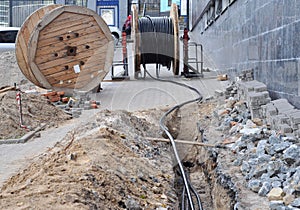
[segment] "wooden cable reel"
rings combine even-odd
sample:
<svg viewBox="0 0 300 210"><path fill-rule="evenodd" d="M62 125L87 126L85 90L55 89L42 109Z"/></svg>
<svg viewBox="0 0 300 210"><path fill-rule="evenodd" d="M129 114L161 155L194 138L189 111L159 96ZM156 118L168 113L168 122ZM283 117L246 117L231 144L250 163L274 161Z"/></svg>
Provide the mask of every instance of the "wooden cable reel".
<svg viewBox="0 0 300 210"><path fill-rule="evenodd" d="M132 17L133 15L132 22L132 34L134 42L133 50L134 52L134 66L135 78L138 78L138 76L141 72L141 66L140 68L141 62L141 51L140 49L142 44L139 30L138 21L139 20L138 13L136 6L137 5L133 5L132 8ZM180 57L179 46L179 35L178 14L178 8L177 6L174 2L171 6L170 15L170 17L172 20L174 32L174 52L172 64L173 70L173 74L178 76L179 72L179 61Z"/></svg>
<svg viewBox="0 0 300 210"><path fill-rule="evenodd" d="M41 8L36 11L25 20L18 34L16 42L16 56L18 64L23 74L34 84L42 88L68 91L73 89L88 91L98 86L105 76L110 70L112 64L114 51L113 40L109 28L100 16L93 11L84 7L59 5L51 5Z"/></svg>

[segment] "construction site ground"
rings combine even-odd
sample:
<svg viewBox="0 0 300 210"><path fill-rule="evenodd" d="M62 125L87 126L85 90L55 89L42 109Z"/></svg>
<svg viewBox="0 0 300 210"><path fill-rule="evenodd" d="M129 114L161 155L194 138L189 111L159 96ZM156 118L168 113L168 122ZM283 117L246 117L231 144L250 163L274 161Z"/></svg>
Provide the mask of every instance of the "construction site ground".
<svg viewBox="0 0 300 210"><path fill-rule="evenodd" d="M151 141L146 137L162 138L163 134L159 126L159 120L163 113L176 104L195 98L196 94L190 90L168 83L156 81L147 76L145 79L135 80L130 72L131 80L119 82L110 81L109 75L101 84L103 90L99 93L91 93L90 98L102 102L98 109L84 110L79 118L58 120L54 125L42 131L36 136L24 144L0 144L0 209L141 209L176 209L179 203L177 186L181 181L177 179L174 169L176 164L169 144L157 141ZM204 72L204 78L189 79L184 77L174 77L170 71L163 69L161 73L161 78L170 79L191 85L199 90L203 96L204 101L200 103L195 103L179 111L168 120L168 124L178 139L194 141L200 138L197 123L201 125L210 144L216 144L224 140L222 133L215 131L215 124L211 117L217 105L217 101L212 99L216 89L224 90L228 82L216 80L217 72ZM177 144L182 160L186 163L201 163L210 168L200 169L200 164L191 171L191 178L203 201L204 209L229 209L232 205L228 191L214 185L213 174L211 180L207 181L207 174L214 170L214 163L210 161L210 154L206 152L204 148L182 144ZM6 53L2 56L11 58L4 65L9 64L9 68L17 68L13 54ZM22 87L27 88L32 86L16 72L13 76L23 81ZM155 68L150 66L149 71L155 75ZM16 80L10 76L10 83ZM263 202L258 199L258 203L263 206ZM244 197L252 195L249 191Z"/></svg>

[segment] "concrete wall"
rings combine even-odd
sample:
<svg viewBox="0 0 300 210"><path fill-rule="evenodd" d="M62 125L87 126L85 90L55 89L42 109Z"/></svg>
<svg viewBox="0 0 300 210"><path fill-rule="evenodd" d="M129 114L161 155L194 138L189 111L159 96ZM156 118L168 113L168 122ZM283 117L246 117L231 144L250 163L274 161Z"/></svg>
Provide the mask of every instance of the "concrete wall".
<svg viewBox="0 0 300 210"><path fill-rule="evenodd" d="M223 71L231 69L231 72L237 73L246 69L254 68L254 75L255 79L266 84L272 98L285 97L296 107L300 108L300 38L299 34L300 30L300 0L236 0L223 11L220 15L215 17L213 22L207 24L206 15L195 25L190 36L204 46L205 61L204 66ZM192 13L202 14L203 8L197 7L191 7Z"/></svg>

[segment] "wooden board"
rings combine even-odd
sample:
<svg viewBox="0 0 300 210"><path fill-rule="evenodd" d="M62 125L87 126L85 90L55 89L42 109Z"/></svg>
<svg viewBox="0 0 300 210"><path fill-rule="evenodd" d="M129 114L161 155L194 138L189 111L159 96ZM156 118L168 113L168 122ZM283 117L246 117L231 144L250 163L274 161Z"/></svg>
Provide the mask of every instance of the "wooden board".
<svg viewBox="0 0 300 210"><path fill-rule="evenodd" d="M56 8L60 7L60 5L48 5L50 6L43 7L34 12L34 13L25 20L20 29L16 39L16 59L20 69L25 76L29 80L33 83L38 86L41 86L41 83L37 80L35 76L32 72L29 65L28 56L28 50L27 48L30 37L41 18L47 13L51 11Z"/></svg>
<svg viewBox="0 0 300 210"><path fill-rule="evenodd" d="M134 43L133 45L133 49L134 57L133 55L134 61L134 70L135 78L137 78L139 73L141 72L141 67L140 69L141 61L140 44L140 35L138 27L138 12L135 4L132 7L132 35Z"/></svg>
<svg viewBox="0 0 300 210"><path fill-rule="evenodd" d="M179 57L180 53L179 44L179 30L178 13L178 8L177 4L173 3L172 3L170 12L170 16L172 19L174 31L174 52L173 67L173 71L174 75L178 75L179 73L179 62L180 58Z"/></svg>

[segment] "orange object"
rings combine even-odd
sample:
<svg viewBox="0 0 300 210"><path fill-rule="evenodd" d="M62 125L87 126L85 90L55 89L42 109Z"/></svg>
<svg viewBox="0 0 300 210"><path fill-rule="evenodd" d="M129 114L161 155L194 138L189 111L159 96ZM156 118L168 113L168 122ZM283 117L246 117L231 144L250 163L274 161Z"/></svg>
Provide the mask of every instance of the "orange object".
<svg viewBox="0 0 300 210"><path fill-rule="evenodd" d="M43 95L47 97L57 95L57 92L55 91L51 91L53 92L49 92L44 94Z"/></svg>
<svg viewBox="0 0 300 210"><path fill-rule="evenodd" d="M92 103L91 106L91 108L95 108L94 109L98 108L97 104L96 103Z"/></svg>
<svg viewBox="0 0 300 210"><path fill-rule="evenodd" d="M67 103L69 100L69 98L67 97L63 97L61 100L62 102Z"/></svg>
<svg viewBox="0 0 300 210"><path fill-rule="evenodd" d="M61 92L57 92L57 95L62 96L66 93L63 91L59 91Z"/></svg>
<svg viewBox="0 0 300 210"><path fill-rule="evenodd" d="M56 95L57 96L52 96L49 98L50 102L57 102L61 100L60 96Z"/></svg>
<svg viewBox="0 0 300 210"><path fill-rule="evenodd" d="M231 127L232 127L238 124L237 122L233 121L230 122Z"/></svg>

